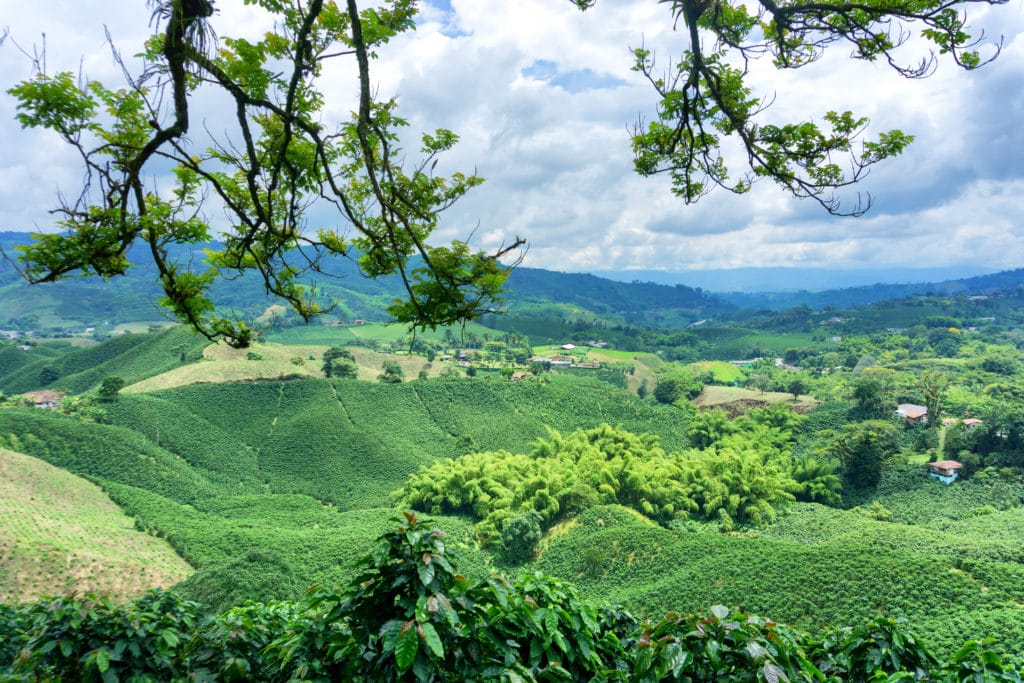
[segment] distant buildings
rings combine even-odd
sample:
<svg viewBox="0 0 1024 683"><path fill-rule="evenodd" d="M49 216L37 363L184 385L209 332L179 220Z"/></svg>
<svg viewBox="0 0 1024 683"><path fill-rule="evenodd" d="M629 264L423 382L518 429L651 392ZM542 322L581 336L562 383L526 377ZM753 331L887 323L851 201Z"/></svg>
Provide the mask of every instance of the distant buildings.
<svg viewBox="0 0 1024 683"><path fill-rule="evenodd" d="M929 475L948 485L957 479L963 467L962 463L952 460L946 460L929 463Z"/></svg>
<svg viewBox="0 0 1024 683"><path fill-rule="evenodd" d="M27 392L21 395L32 401L36 408L52 409L56 409L64 395L63 392L51 390L41 390L39 391Z"/></svg>
<svg viewBox="0 0 1024 683"><path fill-rule="evenodd" d="M928 416L927 407L914 404L899 404L896 410L896 415L903 418L909 424L919 424L927 422Z"/></svg>

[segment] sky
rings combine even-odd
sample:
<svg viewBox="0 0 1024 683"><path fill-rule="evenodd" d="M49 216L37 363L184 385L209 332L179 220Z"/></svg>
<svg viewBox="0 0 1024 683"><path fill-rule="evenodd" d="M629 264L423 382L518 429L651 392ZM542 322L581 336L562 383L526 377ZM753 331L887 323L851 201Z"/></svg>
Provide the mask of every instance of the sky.
<svg viewBox="0 0 1024 683"><path fill-rule="evenodd" d="M467 239L478 248L491 249L520 235L530 242L524 265L561 271L698 270L746 267L867 268L937 268L970 265L993 271L1024 267L1024 0L969 8L972 27L1004 42L1000 58L982 69L968 74L940 55L938 71L928 79L907 81L880 64L851 60L848 48L837 44L817 64L780 73L765 59L752 65L748 83L758 95L776 100L768 115L774 121L819 119L824 112L849 110L870 117L872 133L898 128L917 137L902 157L875 167L857 190L870 194L875 205L861 218L830 217L814 202L798 200L764 182L742 197L719 190L692 206L671 195L667 177L642 178L633 172L629 132L639 117L651 118L657 100L651 86L631 70L630 47L651 47L662 64L685 47L666 5L655 0L599 0L595 8L583 14L567 0L431 0L424 4L416 28L381 49L371 77L381 97L397 97L400 115L410 120L410 134L447 127L461 136L460 144L440 163L438 171L475 170L487 181L444 214L437 240ZM47 71L79 71L112 87L121 83L105 33L124 56L137 53L150 30L150 7L142 0L115 3L77 0L24 3L0 0L0 28L11 32L0 48L0 91L33 74L27 55L45 44ZM59 192L74 194L82 178L74 156L49 134L19 129L12 96L0 94L0 230L52 230L51 210ZM354 107L354 64L333 59L325 121L342 121ZM212 24L220 35L257 34L266 18L239 0L220 0ZM928 53L914 37L899 53L911 64ZM220 112L212 100L201 107L202 124L215 130ZM414 157L414 137L406 145Z"/></svg>

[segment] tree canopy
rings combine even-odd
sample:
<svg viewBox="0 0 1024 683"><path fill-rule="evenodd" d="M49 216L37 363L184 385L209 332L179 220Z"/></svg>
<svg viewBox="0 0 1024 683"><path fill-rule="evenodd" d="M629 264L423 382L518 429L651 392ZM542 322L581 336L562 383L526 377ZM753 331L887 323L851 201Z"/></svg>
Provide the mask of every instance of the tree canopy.
<svg viewBox="0 0 1024 683"><path fill-rule="evenodd" d="M48 128L79 154L85 172L80 195L60 198L54 211L61 233L41 235L19 255L28 281L45 282L71 275L120 276L131 266L126 253L133 244L144 243L156 264L168 309L207 336L246 347L254 332L217 308L208 291L215 281L255 271L268 291L286 300L307 320L323 311L302 280L321 271L323 259L337 255L355 259L366 276L399 275L407 294L389 307L390 316L415 328L455 324L496 308L509 266L526 242L518 237L492 252L474 251L466 241L430 244L443 212L483 180L474 173L434 174L440 156L457 144L458 136L445 128L423 134L418 160L408 163L397 132L406 125L393 98L379 97L371 90L371 62L395 35L415 28L416 0L393 0L360 9L357 0L252 1L274 17L274 28L257 41L230 35L230 17L219 15L211 0L157 0L142 70L134 73L123 60L125 83L117 89L69 72L40 73L12 88L22 126ZM689 204L717 185L740 194L765 177L794 195L815 200L831 213L861 214L870 204L870 197L844 209L834 192L860 180L872 165L903 151L913 138L896 129L865 140L866 119L849 112L825 112L820 119L780 124L764 119L770 101L751 92L744 81L750 61L767 56L781 70L814 63L834 43L852 47L852 58L884 62L908 78L925 77L937 67L935 52L905 64L896 53L915 28L943 54L967 70L983 65L1000 51L997 41L984 53L968 29L965 8L972 2L998 4L1006 0L761 0L754 6L727 0L671 0L669 17L684 46L676 59L659 67L652 50L636 48L634 69L650 80L659 102L655 121L638 123L632 138L636 170L643 175L670 174L674 192ZM324 114L325 63L350 60L358 85L350 121L328 121ZM221 133L197 134L194 100L208 91L227 99L234 119ZM175 254L174 245L205 245L217 237L202 266ZM729 145L736 145L747 166L738 173L726 166ZM154 169L173 168L173 188L158 188ZM230 223L223 232L208 216L223 209ZM589 9L597 0L572 0L581 10Z"/></svg>

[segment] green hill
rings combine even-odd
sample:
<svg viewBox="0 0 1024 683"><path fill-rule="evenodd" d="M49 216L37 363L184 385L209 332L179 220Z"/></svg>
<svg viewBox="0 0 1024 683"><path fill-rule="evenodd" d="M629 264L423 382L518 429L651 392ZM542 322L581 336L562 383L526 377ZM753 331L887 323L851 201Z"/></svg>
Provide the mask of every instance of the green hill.
<svg viewBox="0 0 1024 683"><path fill-rule="evenodd" d="M120 376L130 384L197 360L201 357L202 351L210 342L183 326L176 326L157 333L117 335L100 344L81 349L71 347L56 355L43 344L30 351L12 350L24 355L25 361L9 363L10 371L0 374L0 388L10 395L45 388L62 390L74 394L82 393L96 387L108 376Z"/></svg>
<svg viewBox="0 0 1024 683"><path fill-rule="evenodd" d="M727 535L696 526L684 532L664 529L619 506L591 508L550 539L535 569L574 581L584 594L649 615L702 610L713 604L726 604L806 628L861 623L876 615L908 617L923 640L946 656L963 642L963 633L982 633L997 638L1001 652L1021 666L1020 644L1024 642L1024 570L1019 563L990 559L992 545L981 536L952 534L873 520L853 512L802 504L764 533Z"/></svg>
<svg viewBox="0 0 1024 683"><path fill-rule="evenodd" d="M36 599L43 595L76 591L102 592L118 599L135 598L154 587L168 587L188 577L193 571L164 541L136 530L133 521L94 484L40 460L0 448L0 601L11 602Z"/></svg>
<svg viewBox="0 0 1024 683"><path fill-rule="evenodd" d="M550 427L565 433L606 423L657 435L668 452L686 448L687 411L650 402L590 378L557 375L514 383L495 379L432 379L393 384L317 379L196 384L149 393L125 394L105 405L107 425L36 409L0 409L0 446L23 452L95 481L147 531L164 537L197 570L180 591L221 607L248 598L296 598L310 583L339 584L354 577L354 561L395 514L389 494L422 465L468 452L504 449L523 454ZM618 507L591 508L548 532L539 559L521 570L539 569L577 582L588 597L618 602L642 613L704 609L721 602L806 627L860 623L873 615L906 616L927 642L941 649L962 641L964 632L994 636L1002 652L1012 657L1024 649L1024 576L1021 523L1024 483L981 477L948 487L932 482L917 469L894 467L862 510L840 510L803 503L771 526L726 535L708 523L674 521L669 529ZM439 521L468 558L470 571L483 576L491 559L475 546L471 520L447 516Z"/></svg>
<svg viewBox="0 0 1024 683"><path fill-rule="evenodd" d="M427 380L388 385L351 380L229 383L196 385L149 394L123 395L105 406L110 424L97 424L39 409L0 409L0 446L24 452L97 482L144 528L164 537L199 571L183 588L196 598L230 602L244 598L296 597L311 583L335 584L352 578L355 560L395 513L388 496L413 470L434 460L481 448L524 448L551 426L564 430L607 422L660 433L668 446L682 445L684 425L677 409L646 403L596 380L564 376L541 382L511 383L499 380ZM470 569L484 573L484 558L474 547L470 522L448 517L442 523L468 555Z"/></svg>

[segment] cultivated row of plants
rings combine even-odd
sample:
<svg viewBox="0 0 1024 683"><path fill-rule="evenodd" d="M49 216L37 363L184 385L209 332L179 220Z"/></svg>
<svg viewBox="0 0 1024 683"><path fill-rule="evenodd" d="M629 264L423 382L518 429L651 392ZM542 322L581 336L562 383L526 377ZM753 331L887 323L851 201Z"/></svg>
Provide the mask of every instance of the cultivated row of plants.
<svg viewBox="0 0 1024 683"><path fill-rule="evenodd" d="M183 680L510 681L1020 681L1020 676L977 640L969 640L946 661L940 661L899 622L880 617L854 629L828 629L813 635L758 617L717 606L699 615L669 614L656 620L640 620L620 609L595 607L581 600L570 584L533 573L511 584L496 574L478 583L464 578L440 531L410 514L381 538L354 582L340 592L315 587L298 603L248 604L213 616L169 593L153 592L131 605L116 605L104 599L71 596L0 608L0 676L45 680Z"/></svg>

